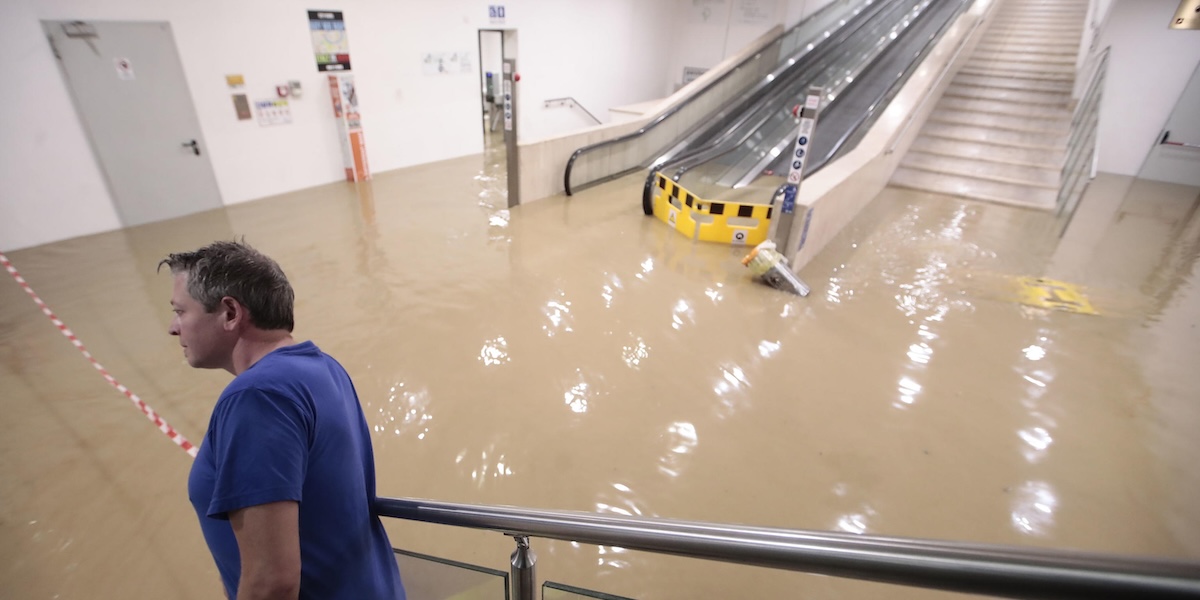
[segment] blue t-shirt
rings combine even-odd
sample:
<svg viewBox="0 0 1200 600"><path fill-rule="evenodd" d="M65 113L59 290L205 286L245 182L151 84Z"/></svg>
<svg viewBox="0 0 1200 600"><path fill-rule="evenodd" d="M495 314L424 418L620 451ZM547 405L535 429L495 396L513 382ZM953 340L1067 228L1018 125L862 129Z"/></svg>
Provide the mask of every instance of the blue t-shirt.
<svg viewBox="0 0 1200 600"><path fill-rule="evenodd" d="M279 501L298 501L301 561L300 599L401 600L405 598L394 553L380 519L371 510L376 495L374 461L368 427L351 380L343 368L310 341L272 351L234 379L223 392L213 410L209 427L189 476L188 493L230 598L236 598L241 566L239 552L228 514L234 510Z"/></svg>

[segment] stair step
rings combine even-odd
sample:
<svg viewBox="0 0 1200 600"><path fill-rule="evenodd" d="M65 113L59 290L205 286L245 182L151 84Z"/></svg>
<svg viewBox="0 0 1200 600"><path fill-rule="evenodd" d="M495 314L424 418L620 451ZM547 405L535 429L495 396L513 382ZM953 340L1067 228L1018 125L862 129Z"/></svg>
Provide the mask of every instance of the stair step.
<svg viewBox="0 0 1200 600"><path fill-rule="evenodd" d="M1026 105L1065 107L1069 105L1071 99L1070 94L1055 92L1028 91L966 85L954 81L945 91L946 96L1008 102Z"/></svg>
<svg viewBox="0 0 1200 600"><path fill-rule="evenodd" d="M1067 134L1070 130L1070 114L1066 113L1065 117L1057 118L1034 118L1027 116L1021 116L958 110L940 106L930 115L930 120L945 123L984 127L1016 131L1045 132Z"/></svg>
<svg viewBox="0 0 1200 600"><path fill-rule="evenodd" d="M1035 166L1051 165L1059 170L1064 160L1063 152L1050 150L1018 148L932 137L921 136L913 142L910 151L917 151L944 156L982 159L1018 165Z"/></svg>
<svg viewBox="0 0 1200 600"><path fill-rule="evenodd" d="M984 60L991 60L999 62L1013 62L1037 64L1069 65L1073 67L1077 57L1075 52L1050 53L1030 52L1019 50L994 51L977 49L972 56L973 59Z"/></svg>
<svg viewBox="0 0 1200 600"><path fill-rule="evenodd" d="M980 42L982 44L1033 45L1055 45L1060 44L1078 46L1083 31L1063 32L1033 32L1002 29L990 29Z"/></svg>
<svg viewBox="0 0 1200 600"><path fill-rule="evenodd" d="M1074 71L1068 72L1041 72L1026 70L1021 70L995 66L995 65L968 63L961 68L960 73L999 77L1021 78L1038 80L1074 82Z"/></svg>
<svg viewBox="0 0 1200 600"><path fill-rule="evenodd" d="M1079 49L1079 43L1075 41L1048 39L1029 41L1018 44L1004 39L989 40L982 38L976 48L980 50L1003 51L1018 49L1026 50L1031 52L1070 53L1077 53Z"/></svg>
<svg viewBox="0 0 1200 600"><path fill-rule="evenodd" d="M1055 119L1069 119L1072 113L1063 107L1035 106L1025 106L999 101L995 101L949 96L943 96L937 105L937 111L944 108L978 112L999 114L1024 118Z"/></svg>
<svg viewBox="0 0 1200 600"><path fill-rule="evenodd" d="M1036 80L992 77L970 74L959 73L951 83L969 86L1028 91L1071 94L1074 90L1071 82Z"/></svg>
<svg viewBox="0 0 1200 600"><path fill-rule="evenodd" d="M972 199L1046 210L1055 210L1058 193L1053 190L1015 185L923 171L901 167L895 171L889 185Z"/></svg>
<svg viewBox="0 0 1200 600"><path fill-rule="evenodd" d="M923 153L919 151L910 151L904 158L901 165L908 168L1021 185L1051 189L1057 191L1059 187L1060 169L1055 169L995 162L984 159L975 159Z"/></svg>
<svg viewBox="0 0 1200 600"><path fill-rule="evenodd" d="M1021 63L998 61L991 61L972 57L963 68L984 69L993 69L1017 73L1044 74L1074 77L1075 70L1073 65L1036 64Z"/></svg>
<svg viewBox="0 0 1200 600"><path fill-rule="evenodd" d="M1035 148L1056 151L1062 151L1065 147L1068 135L1060 133L1045 133L1019 132L1001 129L947 124L931 121L925 124L921 134L964 141L979 142L1023 148Z"/></svg>

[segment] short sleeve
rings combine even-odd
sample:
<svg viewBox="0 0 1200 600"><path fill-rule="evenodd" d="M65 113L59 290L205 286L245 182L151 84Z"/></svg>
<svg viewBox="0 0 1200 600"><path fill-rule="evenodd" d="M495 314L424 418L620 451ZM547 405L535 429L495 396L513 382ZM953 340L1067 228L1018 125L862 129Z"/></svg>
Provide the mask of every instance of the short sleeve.
<svg viewBox="0 0 1200 600"><path fill-rule="evenodd" d="M223 398L214 409L211 435L215 482L207 517L228 519L228 513L242 508L281 501L301 501L308 460L310 435L314 422L313 415L300 402L282 395L249 388Z"/></svg>

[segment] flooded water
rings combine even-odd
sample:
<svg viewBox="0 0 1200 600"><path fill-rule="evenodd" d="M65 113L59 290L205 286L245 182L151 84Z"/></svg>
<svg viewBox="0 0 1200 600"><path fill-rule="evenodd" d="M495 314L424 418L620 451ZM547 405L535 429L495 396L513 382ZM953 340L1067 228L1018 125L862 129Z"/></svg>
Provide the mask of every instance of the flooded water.
<svg viewBox="0 0 1200 600"><path fill-rule="evenodd" d="M801 275L814 289L810 298L790 296L750 281L738 248L691 242L640 211L640 175L562 198L505 209L503 156L491 153L376 176L372 183L330 185L172 221L10 253L18 270L104 367L192 442L199 442L227 373L190 370L168 329L170 281L155 265L166 253L240 236L280 261L297 291L297 340L312 339L342 362L354 378L374 436L380 493L388 496L1200 559L1200 411L1199 334L1197 190L1101 175L1069 228L1053 215L888 189ZM185 483L191 460L103 379L12 280L0 282L0 598L220 597L218 578L187 501ZM945 594L535 539L540 577L630 597L653 599L737 597L937 597ZM397 547L506 571L512 541L499 534L388 520ZM1022 305L1021 277L1048 277L1080 286L1097 316Z"/></svg>

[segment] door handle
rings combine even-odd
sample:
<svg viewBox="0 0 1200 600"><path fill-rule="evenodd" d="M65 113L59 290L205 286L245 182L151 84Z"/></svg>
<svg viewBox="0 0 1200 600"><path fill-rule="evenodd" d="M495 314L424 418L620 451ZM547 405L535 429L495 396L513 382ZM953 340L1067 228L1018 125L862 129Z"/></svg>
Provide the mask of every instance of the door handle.
<svg viewBox="0 0 1200 600"><path fill-rule="evenodd" d="M188 142L183 143L181 147L190 147L193 151L196 156L200 156L201 154L197 141L193 139Z"/></svg>

